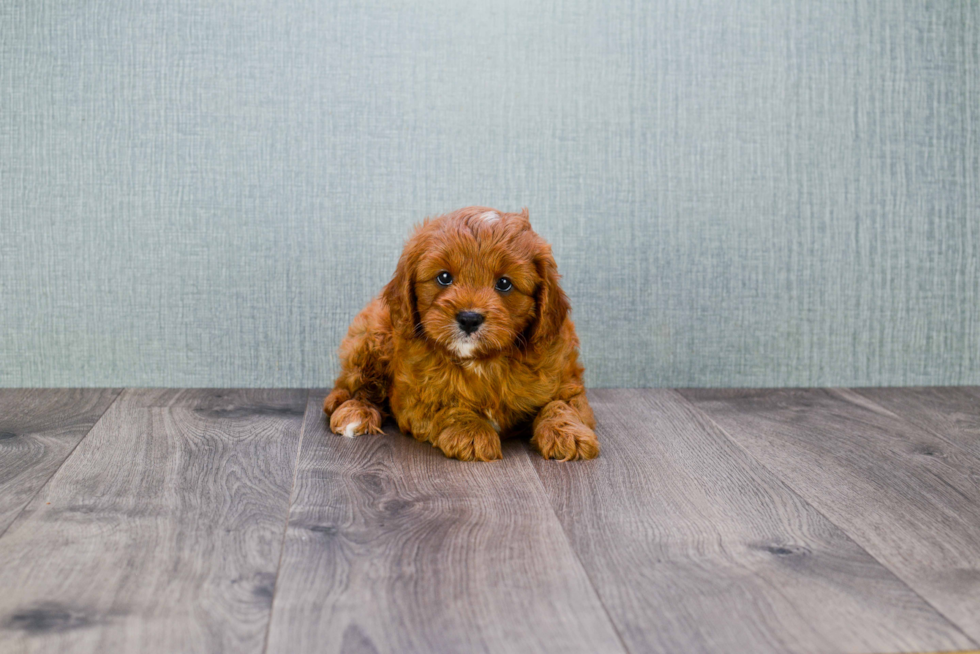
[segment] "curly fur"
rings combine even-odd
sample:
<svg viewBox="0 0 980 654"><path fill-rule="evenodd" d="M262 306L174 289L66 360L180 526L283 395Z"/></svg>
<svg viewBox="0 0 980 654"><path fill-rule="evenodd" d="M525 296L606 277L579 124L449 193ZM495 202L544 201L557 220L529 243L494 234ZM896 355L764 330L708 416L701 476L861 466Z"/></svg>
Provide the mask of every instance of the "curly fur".
<svg viewBox="0 0 980 654"><path fill-rule="evenodd" d="M342 370L323 405L333 432L348 436L381 433L382 419L390 413L404 433L432 444L453 459L486 461L501 458L501 438L530 434L532 444L544 457L565 460L594 458L599 452L593 414L586 398L578 356L578 341L550 246L531 229L527 211L509 214L482 207L468 207L418 224L406 244L391 282L355 318L339 349ZM471 337L460 329L455 316L462 311L479 311L486 320ZM510 279L514 287L505 293L494 289L499 277ZM441 286L435 279L444 270L454 277L450 286Z"/></svg>

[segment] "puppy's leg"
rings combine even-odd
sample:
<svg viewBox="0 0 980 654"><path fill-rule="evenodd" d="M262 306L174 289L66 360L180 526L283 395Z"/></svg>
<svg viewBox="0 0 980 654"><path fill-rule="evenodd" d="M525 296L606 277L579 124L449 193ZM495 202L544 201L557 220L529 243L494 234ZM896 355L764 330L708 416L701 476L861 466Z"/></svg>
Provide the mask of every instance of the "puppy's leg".
<svg viewBox="0 0 980 654"><path fill-rule="evenodd" d="M593 430L595 423L593 415L584 394L571 397L568 401L558 400L550 402L541 409L534 421L531 443L545 458L564 460L591 459L599 455L599 443Z"/></svg>
<svg viewBox="0 0 980 654"><path fill-rule="evenodd" d="M502 458L500 437L488 420L467 409L453 407L440 411L432 422L431 429L432 436L429 440L448 457L466 461L488 461Z"/></svg>
<svg viewBox="0 0 980 654"><path fill-rule="evenodd" d="M350 437L367 433L380 435L383 418L382 407L386 396L387 380L387 364L390 359L390 334L385 333L380 317L381 313L379 300L375 299L354 319L340 347L341 371L330 394L325 398L323 408L330 419L330 429L335 433Z"/></svg>

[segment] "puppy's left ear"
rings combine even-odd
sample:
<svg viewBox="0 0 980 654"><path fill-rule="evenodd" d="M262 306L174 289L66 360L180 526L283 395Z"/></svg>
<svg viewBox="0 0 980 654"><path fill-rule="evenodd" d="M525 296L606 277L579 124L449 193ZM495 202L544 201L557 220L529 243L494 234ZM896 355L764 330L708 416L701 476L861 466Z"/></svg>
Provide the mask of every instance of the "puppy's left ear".
<svg viewBox="0 0 980 654"><path fill-rule="evenodd" d="M560 276L549 244L542 241L534 260L540 282L536 297L537 307L537 315L531 331L531 342L537 344L546 343L557 338L561 328L567 317L570 310L570 304L566 295L559 285Z"/></svg>

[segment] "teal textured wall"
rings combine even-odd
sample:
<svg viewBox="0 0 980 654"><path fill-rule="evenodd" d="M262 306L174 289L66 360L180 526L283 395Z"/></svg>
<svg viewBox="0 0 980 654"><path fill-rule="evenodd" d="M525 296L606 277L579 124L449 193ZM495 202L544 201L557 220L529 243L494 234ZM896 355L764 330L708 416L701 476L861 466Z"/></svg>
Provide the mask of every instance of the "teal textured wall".
<svg viewBox="0 0 980 654"><path fill-rule="evenodd" d="M354 313L387 281L413 221L468 204L530 209L533 225L552 242L573 304L590 386L977 384L980 378L980 2L758 0L399 2L93 0L85 3L3 2L0 16L0 385L323 386L336 373L336 347Z"/></svg>

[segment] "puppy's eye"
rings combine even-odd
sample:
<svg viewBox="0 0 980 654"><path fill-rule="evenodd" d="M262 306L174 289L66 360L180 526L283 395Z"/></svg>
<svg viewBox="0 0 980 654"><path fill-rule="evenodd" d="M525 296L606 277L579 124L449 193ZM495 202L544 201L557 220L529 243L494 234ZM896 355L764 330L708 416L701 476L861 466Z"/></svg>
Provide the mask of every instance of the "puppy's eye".
<svg viewBox="0 0 980 654"><path fill-rule="evenodd" d="M501 277L503 278L498 279L495 286L495 290L502 292L506 292L510 291L513 287L512 281L505 277Z"/></svg>
<svg viewBox="0 0 980 654"><path fill-rule="evenodd" d="M451 274L447 271L443 271L437 275L436 280L440 285L444 286L448 286L453 283L453 278Z"/></svg>

